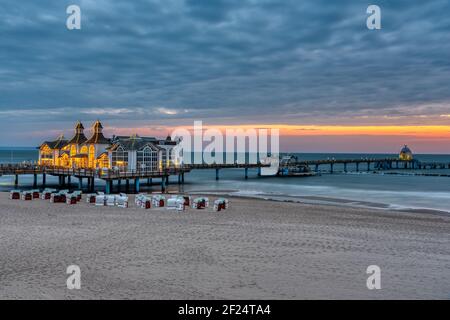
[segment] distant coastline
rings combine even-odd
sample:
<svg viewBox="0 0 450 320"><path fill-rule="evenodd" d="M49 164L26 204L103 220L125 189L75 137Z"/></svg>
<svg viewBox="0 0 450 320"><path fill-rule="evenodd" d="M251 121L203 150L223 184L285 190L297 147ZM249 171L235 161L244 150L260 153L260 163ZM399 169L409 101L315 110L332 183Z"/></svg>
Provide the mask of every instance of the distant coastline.
<svg viewBox="0 0 450 320"><path fill-rule="evenodd" d="M36 147L20 147L4 146L0 146L0 150L3 151L13 151L18 150L16 151L29 150L36 150Z"/></svg>

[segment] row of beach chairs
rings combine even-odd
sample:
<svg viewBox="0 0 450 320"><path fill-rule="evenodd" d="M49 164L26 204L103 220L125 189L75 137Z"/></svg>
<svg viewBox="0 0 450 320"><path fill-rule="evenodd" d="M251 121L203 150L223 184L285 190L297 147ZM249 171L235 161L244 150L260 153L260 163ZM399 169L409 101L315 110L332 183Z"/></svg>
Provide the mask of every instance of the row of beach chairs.
<svg viewBox="0 0 450 320"><path fill-rule="evenodd" d="M38 190L23 191L19 190L10 190L10 199L15 200L20 200L29 201L37 199L48 200L53 203L60 203L75 204L81 200L82 196L82 191L74 191L71 193L67 190L61 190L59 191L55 189L46 188L41 192Z"/></svg>
<svg viewBox="0 0 450 320"><path fill-rule="evenodd" d="M188 208L197 209L204 209L209 208L209 198L205 197L198 197L193 199L191 196L181 195L173 195L168 199L163 195L156 195L138 194L135 198L135 203L137 207L145 209L158 208L167 207L165 208L180 211L184 211ZM65 203L73 205L82 200L82 191L77 191L69 192L69 190L59 190L47 188L41 192L38 190L23 191L17 190L11 190L10 195L10 199L17 200L21 199L27 201L35 199L49 200L52 203ZM86 194L86 202L98 206L115 206L123 208L127 208L129 199L127 195L122 193L118 195L106 195L99 191L98 193ZM229 201L224 198L219 198L214 201L213 210L218 211L229 209Z"/></svg>
<svg viewBox="0 0 450 320"><path fill-rule="evenodd" d="M190 207L193 209L205 209L209 207L209 198L205 197L192 198L191 196L181 195L174 195L166 199L166 197L162 195L154 195L138 194L135 198L135 202L136 206L145 209L167 207L165 208L180 211L184 211ZM229 208L229 200L222 198L220 198L216 200L215 199L213 209L215 211L219 211L224 210Z"/></svg>
<svg viewBox="0 0 450 320"><path fill-rule="evenodd" d="M122 193L118 195L106 195L101 192L97 192L99 193L91 194L87 194L86 197L86 202L91 204L95 204L97 206L115 206L123 208L128 208L128 197L127 195Z"/></svg>

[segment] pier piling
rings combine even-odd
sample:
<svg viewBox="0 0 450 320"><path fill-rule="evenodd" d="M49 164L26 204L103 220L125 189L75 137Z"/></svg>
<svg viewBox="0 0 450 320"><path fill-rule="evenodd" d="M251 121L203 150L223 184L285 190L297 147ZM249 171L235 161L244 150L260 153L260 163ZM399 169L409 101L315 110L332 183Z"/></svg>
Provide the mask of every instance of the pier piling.
<svg viewBox="0 0 450 320"><path fill-rule="evenodd" d="M138 193L140 192L140 180L139 178L135 178L134 183L135 192Z"/></svg>
<svg viewBox="0 0 450 320"><path fill-rule="evenodd" d="M112 189L112 180L108 180L106 181L105 190L105 194L110 194Z"/></svg>

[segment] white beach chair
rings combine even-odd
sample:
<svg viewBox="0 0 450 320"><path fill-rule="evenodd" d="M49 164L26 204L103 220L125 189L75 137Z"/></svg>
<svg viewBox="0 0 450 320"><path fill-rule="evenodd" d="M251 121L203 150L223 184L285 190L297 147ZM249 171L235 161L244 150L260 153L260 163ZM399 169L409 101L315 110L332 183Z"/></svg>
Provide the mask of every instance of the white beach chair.
<svg viewBox="0 0 450 320"><path fill-rule="evenodd" d="M113 195L107 195L106 198L106 205L109 206L115 206L116 201L116 197Z"/></svg>
<svg viewBox="0 0 450 320"><path fill-rule="evenodd" d="M126 196L122 196L120 195L116 197L116 203L118 207L124 208L128 208L128 197Z"/></svg>
<svg viewBox="0 0 450 320"><path fill-rule="evenodd" d="M171 198L167 199L167 203L166 208L170 210L171 209L175 210L177 208L179 201L180 203L180 198L176 196L172 196Z"/></svg>
<svg viewBox="0 0 450 320"><path fill-rule="evenodd" d="M95 199L95 205L98 206L105 206L106 204L106 197L103 195L97 195Z"/></svg>
<svg viewBox="0 0 450 320"><path fill-rule="evenodd" d="M164 207L166 201L164 196L160 195L156 195L152 197L152 205L155 207Z"/></svg>

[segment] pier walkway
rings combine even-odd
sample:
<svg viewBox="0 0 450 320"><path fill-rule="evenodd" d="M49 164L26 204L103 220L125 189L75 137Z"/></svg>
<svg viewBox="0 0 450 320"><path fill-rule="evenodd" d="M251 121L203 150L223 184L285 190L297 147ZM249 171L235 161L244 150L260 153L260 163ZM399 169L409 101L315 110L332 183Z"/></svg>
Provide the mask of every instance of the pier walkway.
<svg viewBox="0 0 450 320"><path fill-rule="evenodd" d="M161 170L135 170L131 171L108 169L71 169L53 166L42 166L31 164L0 164L0 175L15 175L15 186L19 186L19 175L33 175L33 186L38 187L38 176L42 176L42 186L46 186L46 175L58 176L61 188L71 183L71 178L78 179L78 188L83 190L83 180L87 180L87 190L94 191L95 179L100 179L106 182L105 192L108 193L112 192L114 180L120 189L121 181L124 180L128 191L130 180L133 180L135 192L139 192L141 179L147 179L147 184L152 185L152 179L157 178L161 180L161 191L165 192L170 176L178 176L178 184L184 184L184 175L192 170L215 170L216 180L220 179L219 172L223 169L244 169L244 178L248 180L248 169L258 169L258 177L261 173L261 168L270 166L269 164L257 163L252 164L242 163L232 164L192 164L165 168ZM311 160L292 162L284 165L280 165L277 176L310 176L323 171L331 173L337 172L336 166L340 164L343 172L354 171L367 171L401 169L417 170L422 169L450 169L450 163L424 162L417 160L401 160L397 158L386 158L382 159L372 158L363 158L359 159L339 159Z"/></svg>
<svg viewBox="0 0 450 320"><path fill-rule="evenodd" d="M153 178L161 178L161 190L165 192L170 176L177 176L179 185L184 183L184 175L192 170L215 170L216 174L216 180L219 180L219 170L224 169L244 169L245 175L245 179L248 179L248 170L253 168L260 169L264 167L268 167L271 165L262 163L252 164L237 164L206 164L184 165L177 167L170 167L159 170L135 170L129 171L125 170L103 169L71 169L53 166L44 166L28 164L4 164L0 165L0 176L5 175L11 175L15 176L15 186L19 186L19 175L33 175L33 187L38 187L38 175L42 177L42 187L46 185L46 175L58 176L59 180L59 185L62 187L72 183L71 178L78 178L78 188L83 190L83 180L87 178L87 189L91 191L94 190L95 183L95 179L100 179L106 182L105 193L111 193L113 186L113 182L116 181L120 188L121 181L125 179L126 188L128 191L130 180L133 180L135 192L139 192L140 184L141 179L147 179L147 184L151 185Z"/></svg>

